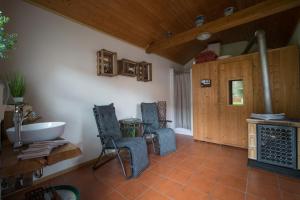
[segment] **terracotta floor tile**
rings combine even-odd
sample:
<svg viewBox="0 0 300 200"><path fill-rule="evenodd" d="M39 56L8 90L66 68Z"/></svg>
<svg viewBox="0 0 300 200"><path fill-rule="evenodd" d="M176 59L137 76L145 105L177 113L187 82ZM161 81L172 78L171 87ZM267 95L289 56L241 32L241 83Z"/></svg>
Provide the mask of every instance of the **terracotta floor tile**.
<svg viewBox="0 0 300 200"><path fill-rule="evenodd" d="M133 199L137 198L137 197L148 189L148 187L143 184L136 179L132 179L134 180L129 180L126 182L122 184L118 187L115 189L128 199Z"/></svg>
<svg viewBox="0 0 300 200"><path fill-rule="evenodd" d="M165 164L169 166L175 167L183 160L180 160L174 157L169 157L171 158L167 158L159 162L162 164Z"/></svg>
<svg viewBox="0 0 300 200"><path fill-rule="evenodd" d="M220 170L222 168L224 161L223 157L214 157L214 159L205 159L202 164L202 166L208 168L216 170Z"/></svg>
<svg viewBox="0 0 300 200"><path fill-rule="evenodd" d="M232 200L238 199L249 200L300 200L300 179L293 178L254 168L247 167L247 151L245 150L232 147L216 145L204 142L195 142L192 137L177 135L177 151L166 156L161 156L149 153L150 165L140 176L135 179L128 180L123 176L120 165L117 159L111 161L94 172L90 166L79 169L47 181L37 186L67 184L73 185L79 189L83 200L112 200L116 199L121 200L141 199L152 200L221 200L229 199ZM15 200L22 199L20 194L7 198L3 200Z"/></svg>
<svg viewBox="0 0 300 200"><path fill-rule="evenodd" d="M127 199L118 192L114 191L113 192L109 194L102 198L102 199L109 200L125 200Z"/></svg>
<svg viewBox="0 0 300 200"><path fill-rule="evenodd" d="M189 156L189 154L184 152L174 152L174 157L180 160L183 160Z"/></svg>
<svg viewBox="0 0 300 200"><path fill-rule="evenodd" d="M95 174L95 176L97 179L97 180L106 184L109 185L116 187L117 187L123 183L127 181L125 177L124 178L123 174L115 174L109 173L107 174L102 176L98 174Z"/></svg>
<svg viewBox="0 0 300 200"><path fill-rule="evenodd" d="M65 175L65 183L63 184L69 184L74 186L80 189L80 190L85 189L87 185L91 184L95 185L99 184L103 185L103 183L99 183L97 179L93 174L92 171L88 171L86 170L84 174L82 171L83 170L76 170L77 173L72 172Z"/></svg>
<svg viewBox="0 0 300 200"><path fill-rule="evenodd" d="M174 198L174 194L175 195L177 191L181 190L183 187L183 186L175 182L168 179L163 179L165 180L159 181L159 183L153 186L154 189L159 192L170 197Z"/></svg>
<svg viewBox="0 0 300 200"><path fill-rule="evenodd" d="M166 164L160 164L160 163L154 166L154 167L150 169L151 172L156 173L160 175L164 175L165 176L169 174L172 170L174 167L171 166Z"/></svg>
<svg viewBox="0 0 300 200"><path fill-rule="evenodd" d="M233 188L238 190L242 192L244 192L246 191L246 187L247 181L248 180L240 178L235 176L224 174L222 174L219 179L218 182L219 183L226 186L233 187Z"/></svg>
<svg viewBox="0 0 300 200"><path fill-rule="evenodd" d="M152 186L157 184L161 181L165 179L166 178L164 178L157 174L156 173L148 172L149 173L145 173L141 174L139 178L138 178L140 182L147 186L151 187Z"/></svg>
<svg viewBox="0 0 300 200"><path fill-rule="evenodd" d="M278 179L276 174L259 169L251 169L249 172L248 176L248 180L251 181L255 182L259 182L263 184L273 185L278 186Z"/></svg>
<svg viewBox="0 0 300 200"><path fill-rule="evenodd" d="M169 200L169 198L151 189L148 190L143 194L139 197L136 199L141 200Z"/></svg>
<svg viewBox="0 0 300 200"><path fill-rule="evenodd" d="M245 199L246 200L265 200L265 198L257 196L250 194L246 194Z"/></svg>
<svg viewBox="0 0 300 200"><path fill-rule="evenodd" d="M294 179L280 178L279 180L279 184L281 189L287 192L296 194L300 195L300 182L296 181L292 180Z"/></svg>
<svg viewBox="0 0 300 200"><path fill-rule="evenodd" d="M214 187L215 186L217 182L209 179L204 178L200 176L193 176L193 174L188 182L187 181L186 187L191 187L196 190L198 190L205 193L209 193L209 192L213 191Z"/></svg>
<svg viewBox="0 0 300 200"><path fill-rule="evenodd" d="M244 200L245 196L245 193L239 191L235 189L233 189L229 187L227 187L221 184L218 184L215 188L212 193L212 197L213 199L224 200Z"/></svg>
<svg viewBox="0 0 300 200"><path fill-rule="evenodd" d="M247 193L255 195L261 197L265 198L267 200L279 200L280 198L280 194L279 187L274 185L267 185L263 183L255 181L248 181L247 189Z"/></svg>
<svg viewBox="0 0 300 200"><path fill-rule="evenodd" d="M218 170L210 168L208 168L201 166L199 169L198 167L197 174L200 174L202 178L203 178L214 181L218 179L220 176L221 172Z"/></svg>
<svg viewBox="0 0 300 200"><path fill-rule="evenodd" d="M163 157L160 156L155 154L149 154L149 159L151 160L155 160L153 161L159 162L163 160Z"/></svg>
<svg viewBox="0 0 300 200"><path fill-rule="evenodd" d="M166 176L170 179L172 179L172 180L184 185L185 184L186 184L190 177L191 177L192 173L188 171L180 169L181 168L175 168Z"/></svg>
<svg viewBox="0 0 300 200"><path fill-rule="evenodd" d="M198 190L193 189L190 187L185 187L181 190L177 191L173 198L176 200L208 200L210 199L208 195L208 194L201 192Z"/></svg>
<svg viewBox="0 0 300 200"><path fill-rule="evenodd" d="M279 180L283 180L281 179L291 181L293 182L300 183L300 179L298 178L293 177L285 175L278 174Z"/></svg>
<svg viewBox="0 0 300 200"><path fill-rule="evenodd" d="M195 172L198 167L201 166L202 162L203 161L197 160L192 160L189 159L185 160L179 163L176 167L181 169L192 173L193 172Z"/></svg>
<svg viewBox="0 0 300 200"><path fill-rule="evenodd" d="M85 185L80 187L80 195L81 199L98 200L104 199L103 198L103 197L108 195L112 193L113 191L113 187L110 187L102 183L95 182L91 182L89 183L85 183Z"/></svg>
<svg viewBox="0 0 300 200"><path fill-rule="evenodd" d="M246 179L247 179L248 175L248 171L250 170L248 168L245 164L245 166L238 164L240 165L238 165L231 163L227 163L225 164L224 165L222 169L221 168L222 173L227 174L241 178Z"/></svg>

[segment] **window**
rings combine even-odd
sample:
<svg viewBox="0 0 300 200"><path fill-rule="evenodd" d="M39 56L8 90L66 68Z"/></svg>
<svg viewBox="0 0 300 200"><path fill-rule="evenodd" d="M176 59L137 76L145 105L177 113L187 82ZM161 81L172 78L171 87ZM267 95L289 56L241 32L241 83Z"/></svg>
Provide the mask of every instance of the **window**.
<svg viewBox="0 0 300 200"><path fill-rule="evenodd" d="M229 104L235 106L244 105L244 93L243 80L230 80L229 83Z"/></svg>

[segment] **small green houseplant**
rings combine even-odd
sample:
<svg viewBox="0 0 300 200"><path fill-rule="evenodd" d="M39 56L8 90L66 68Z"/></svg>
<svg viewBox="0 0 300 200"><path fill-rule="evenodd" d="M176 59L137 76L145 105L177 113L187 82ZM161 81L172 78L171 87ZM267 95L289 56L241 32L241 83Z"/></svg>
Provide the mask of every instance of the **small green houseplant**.
<svg viewBox="0 0 300 200"><path fill-rule="evenodd" d="M10 34L6 32L4 28L7 23L8 23L9 19L9 17L4 16L0 10L0 59L4 59L8 56L6 56L7 51L13 49L14 46L16 42L17 34L14 33Z"/></svg>
<svg viewBox="0 0 300 200"><path fill-rule="evenodd" d="M9 76L7 81L8 83L9 88L11 96L12 96L15 102L15 103L19 103L23 102L23 97L25 93L26 86L25 83L25 79L21 74L17 73L14 74Z"/></svg>

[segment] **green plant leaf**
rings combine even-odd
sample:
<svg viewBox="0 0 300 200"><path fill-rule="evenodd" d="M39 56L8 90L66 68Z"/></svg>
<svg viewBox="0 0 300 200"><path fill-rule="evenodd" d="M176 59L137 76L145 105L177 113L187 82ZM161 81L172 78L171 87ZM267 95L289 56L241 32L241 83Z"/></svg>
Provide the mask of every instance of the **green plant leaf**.
<svg viewBox="0 0 300 200"><path fill-rule="evenodd" d="M12 97L23 97L25 93L25 89L26 87L25 83L25 79L20 73L16 73L7 76L7 80L10 91Z"/></svg>
<svg viewBox="0 0 300 200"><path fill-rule="evenodd" d="M8 51L14 48L14 46L17 40L17 34L13 33L14 34L9 34L5 32L4 26L9 22L9 18L5 16L3 16L1 10L0 12L0 57L1 59L5 59L7 57L6 55L7 51Z"/></svg>

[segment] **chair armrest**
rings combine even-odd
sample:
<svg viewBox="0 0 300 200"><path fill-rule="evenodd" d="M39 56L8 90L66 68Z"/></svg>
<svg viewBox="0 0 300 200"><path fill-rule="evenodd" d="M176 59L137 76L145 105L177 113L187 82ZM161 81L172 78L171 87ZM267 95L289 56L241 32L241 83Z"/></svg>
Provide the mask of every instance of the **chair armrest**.
<svg viewBox="0 0 300 200"><path fill-rule="evenodd" d="M116 139L112 136L114 135L98 135L99 138L100 136L100 138L108 141L110 140L114 140Z"/></svg>

